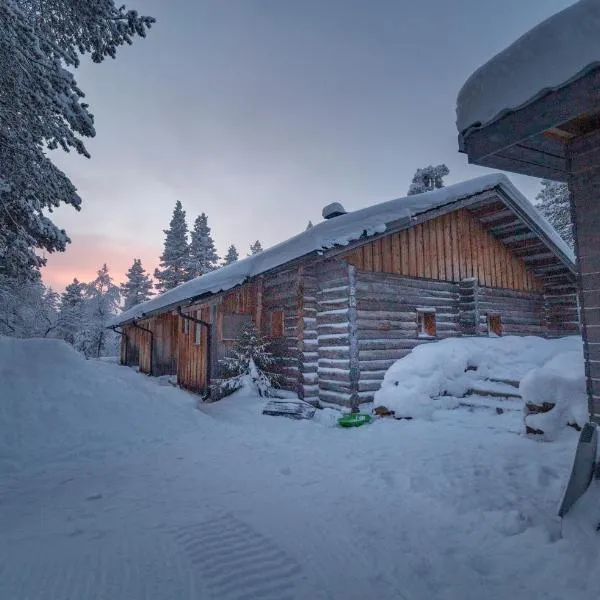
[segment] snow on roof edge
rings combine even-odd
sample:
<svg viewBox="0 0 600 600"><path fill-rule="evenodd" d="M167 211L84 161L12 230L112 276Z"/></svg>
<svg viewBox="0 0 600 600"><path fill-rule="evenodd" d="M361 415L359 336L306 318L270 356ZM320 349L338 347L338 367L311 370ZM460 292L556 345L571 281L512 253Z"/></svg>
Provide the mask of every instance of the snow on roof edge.
<svg viewBox="0 0 600 600"><path fill-rule="evenodd" d="M548 92L558 90L600 66L600 3L596 0L582 0L551 16L526 33L475 71L467 80L458 94L456 110L458 131L463 137L474 129L486 126L509 113L527 106Z"/></svg>
<svg viewBox="0 0 600 600"><path fill-rule="evenodd" d="M505 174L493 173L425 193L403 197L366 207L319 223L305 231L257 254L238 261L182 284L116 316L108 323L108 327L118 326L188 302L197 297L229 290L243 283L250 278L267 272L310 254L322 253L334 247L343 247L354 241L385 232L389 223L404 220L406 225L417 215L499 187L518 205L532 222L537 224L551 243L570 260L574 260L571 251L558 234L527 199L524 195L520 193Z"/></svg>

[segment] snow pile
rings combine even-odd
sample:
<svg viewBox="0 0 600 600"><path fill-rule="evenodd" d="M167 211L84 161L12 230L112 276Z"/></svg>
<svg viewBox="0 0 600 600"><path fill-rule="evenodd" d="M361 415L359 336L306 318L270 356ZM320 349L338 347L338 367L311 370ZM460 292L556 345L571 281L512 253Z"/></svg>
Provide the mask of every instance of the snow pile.
<svg viewBox="0 0 600 600"><path fill-rule="evenodd" d="M554 15L527 33L476 71L463 86L457 98L457 128L461 134L471 127L484 126L501 117L507 112L521 108L532 102L549 91L561 88L600 64L600 3L596 0L583 0Z"/></svg>
<svg viewBox="0 0 600 600"><path fill-rule="evenodd" d="M231 289L250 278L266 272L291 261L310 254L319 254L334 247L345 246L360 239L385 232L389 223L393 222L396 228L403 224L407 227L411 225L413 217L419 214L495 188L501 188L506 194L506 202L516 206L528 219L542 229L547 240L558 249L569 263L573 263L574 259L572 252L556 232L521 193L516 189L504 174L491 174L446 187L377 204L324 221L285 241L261 252L218 269L180 285L115 317L109 326L120 325L184 303L197 297Z"/></svg>
<svg viewBox="0 0 600 600"><path fill-rule="evenodd" d="M149 414L168 424L183 412L187 421L188 408L181 403L182 397L176 389L158 386L154 380L137 374L131 369L116 366L105 360L88 360L63 341L47 339L22 340L0 337L0 478L32 468L48 460L67 460L94 452L103 455L108 452L119 451L143 441L158 442L160 437L169 435L168 425L157 435L157 430L152 423L148 424ZM193 405L194 399L187 395L189 405Z"/></svg>
<svg viewBox="0 0 600 600"><path fill-rule="evenodd" d="M526 406L530 404L540 407L547 402L555 407L544 413L526 414L525 421L530 428L543 432L546 439L553 440L564 427L569 424L576 424L582 427L588 420L588 410L584 364L582 349L572 351L559 354L540 367L529 371L521 381L519 389Z"/></svg>
<svg viewBox="0 0 600 600"><path fill-rule="evenodd" d="M502 381L519 382L530 370L540 367L557 355L567 352L579 353L581 364L583 363L580 337L576 336L553 340L530 336L507 336L498 338L478 337L452 338L418 346L408 355L391 366L374 398L375 405L382 405L395 412L396 417L429 418L436 408L442 408L439 398L443 396L461 397L488 379Z"/></svg>

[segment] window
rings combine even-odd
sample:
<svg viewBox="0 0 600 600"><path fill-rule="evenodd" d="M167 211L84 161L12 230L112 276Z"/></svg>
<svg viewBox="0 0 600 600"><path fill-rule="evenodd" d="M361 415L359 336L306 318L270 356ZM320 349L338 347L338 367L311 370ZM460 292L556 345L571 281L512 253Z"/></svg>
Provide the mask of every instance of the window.
<svg viewBox="0 0 600 600"><path fill-rule="evenodd" d="M271 313L271 326L270 335L272 338L283 337L284 335L284 310L278 310Z"/></svg>
<svg viewBox="0 0 600 600"><path fill-rule="evenodd" d="M244 325L252 321L251 315L245 314L224 314L222 322L222 335L221 337L223 341L232 341L237 340Z"/></svg>
<svg viewBox="0 0 600 600"><path fill-rule="evenodd" d="M418 337L436 337L436 317L435 310L431 309L417 309L418 327Z"/></svg>
<svg viewBox="0 0 600 600"><path fill-rule="evenodd" d="M182 324L182 331L184 334L188 334L189 332L189 320L185 318L182 318L183 323Z"/></svg>
<svg viewBox="0 0 600 600"><path fill-rule="evenodd" d="M487 317L488 335L493 337L502 335L502 324L500 315L494 315L488 314Z"/></svg>
<svg viewBox="0 0 600 600"><path fill-rule="evenodd" d="M195 323L195 337L194 341L195 345L200 345L202 340L202 325L198 323Z"/></svg>

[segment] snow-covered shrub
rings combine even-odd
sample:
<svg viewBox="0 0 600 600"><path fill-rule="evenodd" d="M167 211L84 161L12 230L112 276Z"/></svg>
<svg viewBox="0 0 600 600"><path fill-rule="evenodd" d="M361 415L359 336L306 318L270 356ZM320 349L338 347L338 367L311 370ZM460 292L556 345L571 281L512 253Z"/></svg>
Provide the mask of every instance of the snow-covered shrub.
<svg viewBox="0 0 600 600"><path fill-rule="evenodd" d="M278 361L269 349L269 341L264 338L257 329L252 321L241 329L240 335L232 347L230 355L220 360L225 376L213 385L212 394L214 398L220 398L230 394L241 388L249 388L260 396L272 396L274 388L278 384L279 377L273 370Z"/></svg>
<svg viewBox="0 0 600 600"><path fill-rule="evenodd" d="M380 389L376 393L374 398L375 406L381 405L394 412L396 417L428 418L436 408L441 407L440 396L462 397L480 381L488 379L507 381L520 381L528 371L541 366L559 353L581 350L581 337L572 337L552 340L531 336L506 336L502 337L477 337L451 338L418 346L408 355L392 365L385 375Z"/></svg>
<svg viewBox="0 0 600 600"><path fill-rule="evenodd" d="M521 381L519 389L525 404L525 423L530 430L543 433L545 439L555 439L560 430L569 425L583 426L588 420L588 413L584 362L582 348L557 355L541 367L533 369L526 374Z"/></svg>

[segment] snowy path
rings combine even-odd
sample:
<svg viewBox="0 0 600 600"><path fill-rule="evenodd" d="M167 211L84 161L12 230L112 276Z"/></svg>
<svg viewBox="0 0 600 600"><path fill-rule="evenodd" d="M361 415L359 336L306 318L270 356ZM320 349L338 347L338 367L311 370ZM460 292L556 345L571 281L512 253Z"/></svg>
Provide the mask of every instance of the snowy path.
<svg viewBox="0 0 600 600"><path fill-rule="evenodd" d="M66 348L44 348L0 339L0 433L0 466L7 474L0 487L0 598L57 600L142 599L228 600L239 599L470 599L589 598L600 584L600 545L586 529L585 553L575 526L562 538L554 516L577 436L568 434L554 444L536 443L520 435L519 415L460 409L437 413L432 422L380 421L352 432L335 428L326 410L315 423L260 416L260 401L252 398L233 398L194 410L194 397L112 364L84 361Z"/></svg>

